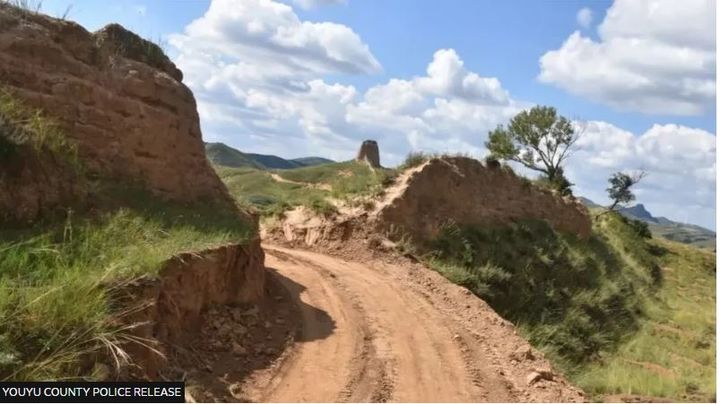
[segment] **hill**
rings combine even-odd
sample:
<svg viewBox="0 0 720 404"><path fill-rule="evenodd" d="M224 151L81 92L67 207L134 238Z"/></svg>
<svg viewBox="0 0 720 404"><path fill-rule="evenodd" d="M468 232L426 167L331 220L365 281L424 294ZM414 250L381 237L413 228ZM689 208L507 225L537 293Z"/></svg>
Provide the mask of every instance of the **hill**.
<svg viewBox="0 0 720 404"><path fill-rule="evenodd" d="M648 227L652 234L670 240L702 248L714 248L716 244L716 233L713 231L700 226L686 223L677 222L664 217L655 217L647 210L643 204L636 205L619 209L618 212L629 219L638 220L648 224ZM600 206L591 200L580 196L579 200L589 208L599 208Z"/></svg>
<svg viewBox="0 0 720 404"><path fill-rule="evenodd" d="M158 379L158 370L182 339L196 334L199 314L212 305L254 301L264 296L265 271L255 218L240 211L204 155L195 98L182 81L182 74L159 47L114 23L92 33L77 24L21 8L29 2L0 2L0 168L0 381L51 380ZM173 306L182 295L183 307Z"/></svg>
<svg viewBox="0 0 720 404"><path fill-rule="evenodd" d="M229 167L240 168L271 169L290 169L306 167L324 164L331 163L334 161L320 157L304 157L293 159L286 159L273 155L267 155L252 153L245 153L226 145L223 143L205 143L206 155L211 162L217 165Z"/></svg>
<svg viewBox="0 0 720 404"><path fill-rule="evenodd" d="M384 187L369 193L365 186L365 202L349 206L336 187L345 178L367 179L373 172L358 164L356 175L348 175L350 167L330 165L273 174L255 170L220 169L220 175L237 198L255 190L283 189L267 201L286 200L285 213L265 218L263 226L265 241L310 249L354 261L367 262L390 251L432 270L464 288L464 294L478 296L506 320L515 325L518 332L573 381L590 394L589 399L634 402L671 400L680 401L707 401L715 398L714 369L714 257L713 253L659 238L649 239L619 213L598 216L600 206L587 211L569 199L561 199L506 169L481 166L480 162L442 156L390 173L387 181L373 182ZM302 199L313 192L330 207L319 212ZM533 352L510 355L511 363L519 365L527 358L540 357ZM265 185L254 184L258 175Z"/></svg>

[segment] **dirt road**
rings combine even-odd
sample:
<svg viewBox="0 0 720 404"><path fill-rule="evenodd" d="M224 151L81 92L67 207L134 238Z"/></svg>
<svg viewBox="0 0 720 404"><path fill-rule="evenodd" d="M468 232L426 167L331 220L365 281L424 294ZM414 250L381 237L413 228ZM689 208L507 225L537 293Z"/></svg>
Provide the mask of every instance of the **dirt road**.
<svg viewBox="0 0 720 404"><path fill-rule="evenodd" d="M266 245L266 266L287 290L299 300L301 328L298 340L280 363L270 369L256 372L247 379L245 395L253 401L289 402L296 401L413 401L417 402L500 401L577 401L583 398L560 378L527 383L535 367L548 367L544 359L532 354L526 344L483 302L454 285L429 273L410 273L407 268L380 262L355 263L313 252Z"/></svg>

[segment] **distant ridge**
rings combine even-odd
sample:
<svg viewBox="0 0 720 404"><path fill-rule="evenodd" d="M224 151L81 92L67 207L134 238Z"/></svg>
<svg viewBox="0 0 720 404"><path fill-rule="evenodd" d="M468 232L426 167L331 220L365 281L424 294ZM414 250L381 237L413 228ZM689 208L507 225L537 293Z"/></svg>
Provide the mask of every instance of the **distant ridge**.
<svg viewBox="0 0 720 404"><path fill-rule="evenodd" d="M713 231L700 226L686 223L676 222L664 217L655 217L647 210L643 204L639 204L625 208L618 209L619 213L628 218L636 220L640 220L647 223L653 235L663 237L675 241L699 247L710 248L714 248L716 244L716 233ZM589 199L583 197L579 197L582 203L591 208L602 207Z"/></svg>
<svg viewBox="0 0 720 404"><path fill-rule="evenodd" d="M205 143L205 148L207 157L213 164L235 168L244 167L259 169L263 170L268 169L292 169L324 164L333 163L333 160L320 157L304 157L293 159L286 159L273 155L267 155L251 153L245 153L219 142L217 143Z"/></svg>

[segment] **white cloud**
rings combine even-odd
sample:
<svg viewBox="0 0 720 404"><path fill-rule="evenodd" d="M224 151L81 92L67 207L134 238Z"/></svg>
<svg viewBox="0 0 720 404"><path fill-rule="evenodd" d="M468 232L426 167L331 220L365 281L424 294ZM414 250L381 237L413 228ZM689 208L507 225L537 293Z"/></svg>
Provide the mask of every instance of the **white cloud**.
<svg viewBox="0 0 720 404"><path fill-rule="evenodd" d="M429 94L440 96L451 96L478 103L497 104L507 103L509 98L507 93L502 87L498 79L480 77L476 73L468 72L464 67L464 63L453 49L441 49L434 54L433 61L427 66L427 76L415 79L417 88Z"/></svg>
<svg viewBox="0 0 720 404"><path fill-rule="evenodd" d="M348 0L293 0L293 2L299 6L304 9L310 9L321 6L335 4L346 4Z"/></svg>
<svg viewBox="0 0 720 404"><path fill-rule="evenodd" d="M348 27L330 23L336 32L351 33L346 44L341 43L342 37L330 36L333 41L306 37L319 31L300 27L329 25L301 21L288 5L266 0L246 0L239 6L224 0L215 0L203 17L192 22L181 35L170 35L170 43L178 49L176 61L185 74L185 81L197 96L205 139L225 141L243 149L292 156L314 154L339 159L350 158L364 138L374 138L382 144L384 163L397 165L410 149L441 151L463 150L480 154L487 131L519 111L520 105L512 100L496 78L483 77L467 69L458 54L452 49L439 49L428 64L426 75L407 79L391 79L387 83L374 86L361 95L353 86L326 83L322 78L329 73L375 72L380 66L371 53L359 58L368 48ZM339 59L356 61L352 68L336 63ZM319 44L327 45L324 52L317 51ZM338 53L345 57L327 57ZM288 52L288 43L294 45Z"/></svg>
<svg viewBox="0 0 720 404"><path fill-rule="evenodd" d="M657 216L664 216L677 220L683 220L714 227L715 211L715 171L716 137L707 131L673 124L655 125L638 136L605 122L593 121L585 123L586 129L577 142L577 150L568 161L567 174L576 185L576 193L590 198L599 203L608 203L604 190L607 186L607 179L611 173L622 170L627 171L644 170L649 174L637 187L638 202L646 204L651 212Z"/></svg>
<svg viewBox="0 0 720 404"><path fill-rule="evenodd" d="M559 49L547 52L540 59L541 72L538 78L543 82L553 84L572 93L618 108L656 114L696 115L713 108L715 100L715 2L711 0L615 0L599 28L599 42L584 36L576 30Z"/></svg>
<svg viewBox="0 0 720 404"><path fill-rule="evenodd" d="M259 63L283 65L287 71L313 74L324 73L372 73L381 71L380 64L355 32L346 26L334 23L301 21L290 6L270 0L214 0L205 14L188 25L184 33L170 36L170 43L189 56L215 56L216 60L229 64L241 61L253 61L258 71L263 71L263 64Z"/></svg>
<svg viewBox="0 0 720 404"><path fill-rule="evenodd" d="M477 155L485 154L483 145L489 130L506 121L525 105L511 99L498 79L483 77L466 69L463 62L453 49L439 49L434 55L426 70L428 75L407 79L392 79L385 84L377 85L368 90L361 101L348 107L348 122L360 128L375 132L393 134L396 146L404 148L395 153L399 156L409 149L443 152L462 151Z"/></svg>
<svg viewBox="0 0 720 404"><path fill-rule="evenodd" d="M483 157L487 132L533 104L513 99L497 78L485 77L469 69L453 49L440 49L430 57L424 74L415 77L393 78L362 92L351 85L326 82L329 73L373 73L380 66L361 39L348 27L331 23L333 31L346 34L327 39L320 28L329 23L301 21L289 6L267 0L246 0L232 4L226 0L215 0L205 15L190 24L183 34L171 35L171 43L179 53L175 59L196 96L205 140L224 142L245 151L280 155L287 158L314 155L340 160L352 158L363 139L375 139L380 143L383 164L391 166L400 162L409 151L462 152ZM715 137L705 131L673 125L655 126L639 136L604 122L592 121L578 143L579 150L570 158L567 174L577 185L577 193L602 202L609 173L623 169L645 168L650 174L638 190L639 200L647 205L653 213L709 226L714 215Z"/></svg>
<svg viewBox="0 0 720 404"><path fill-rule="evenodd" d="M586 29L590 27L592 22L593 17L592 10L586 7L578 11L576 18L577 22L581 27Z"/></svg>

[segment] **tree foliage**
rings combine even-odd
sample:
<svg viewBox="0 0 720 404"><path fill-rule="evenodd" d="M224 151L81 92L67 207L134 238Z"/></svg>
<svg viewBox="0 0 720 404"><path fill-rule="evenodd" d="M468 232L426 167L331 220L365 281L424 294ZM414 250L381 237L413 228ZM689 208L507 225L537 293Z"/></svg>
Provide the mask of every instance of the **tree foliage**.
<svg viewBox="0 0 720 404"><path fill-rule="evenodd" d="M609 210L614 210L616 207L624 205L635 200L635 196L631 189L636 184L640 182L640 180L646 176L646 172L642 171L641 172L633 175L621 172L614 173L609 179L610 187L607 188L608 195L613 202L609 208Z"/></svg>
<svg viewBox="0 0 720 404"><path fill-rule="evenodd" d="M612 204L607 209L604 213L616 210L617 207L623 206L635 200L635 196L631 188L642 180L646 176L646 172L642 171L634 174L629 174L622 172L617 172L611 175L608 181L610 185L606 190L610 199L612 200Z"/></svg>
<svg viewBox="0 0 720 404"><path fill-rule="evenodd" d="M571 149L578 137L571 121L562 116L558 115L555 108L548 106L537 106L527 111L523 111L512 118L507 128L501 125L489 133L489 139L485 144L493 157L498 159L515 161L532 170L540 172L551 185L565 194L569 194L571 184L564 175L562 165L569 156Z"/></svg>

